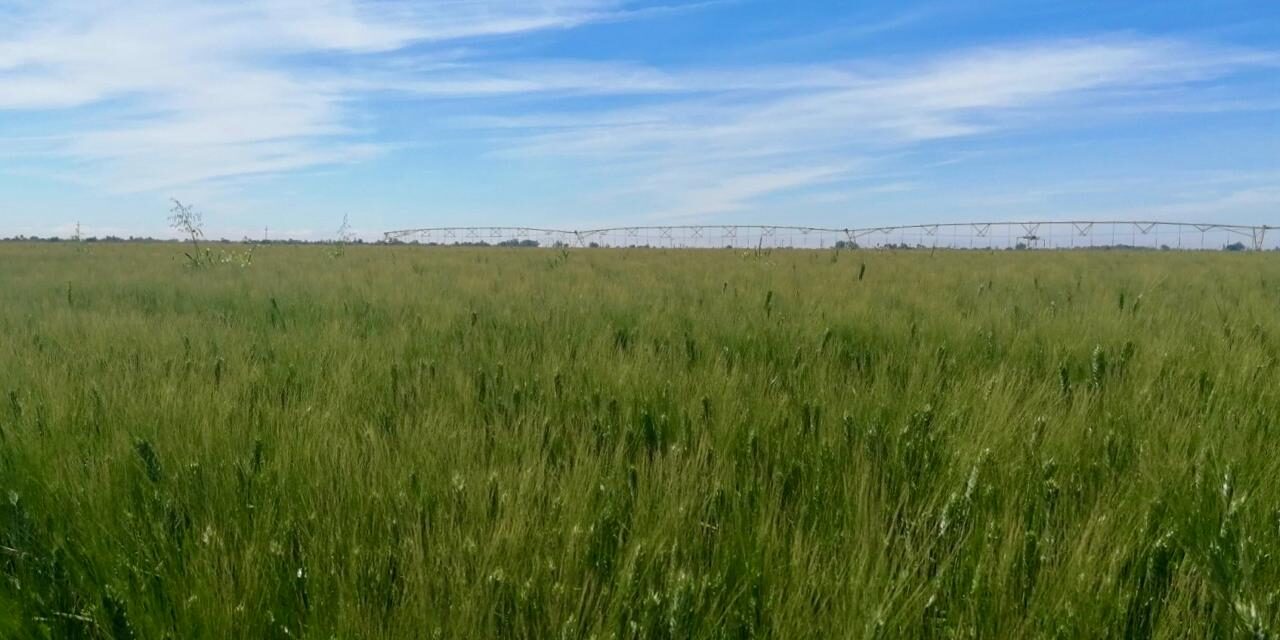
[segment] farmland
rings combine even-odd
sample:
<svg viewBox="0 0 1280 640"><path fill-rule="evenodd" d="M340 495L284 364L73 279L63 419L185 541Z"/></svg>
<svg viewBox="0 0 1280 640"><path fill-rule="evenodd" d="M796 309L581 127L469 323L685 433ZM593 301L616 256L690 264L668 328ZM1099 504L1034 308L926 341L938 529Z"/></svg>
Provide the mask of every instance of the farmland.
<svg viewBox="0 0 1280 640"><path fill-rule="evenodd" d="M188 268L177 245L0 244L0 637L635 638L733 637L1275 637L1280 625L1280 265L1265 253L444 249L354 246L338 257L321 247L261 247L250 264Z"/></svg>

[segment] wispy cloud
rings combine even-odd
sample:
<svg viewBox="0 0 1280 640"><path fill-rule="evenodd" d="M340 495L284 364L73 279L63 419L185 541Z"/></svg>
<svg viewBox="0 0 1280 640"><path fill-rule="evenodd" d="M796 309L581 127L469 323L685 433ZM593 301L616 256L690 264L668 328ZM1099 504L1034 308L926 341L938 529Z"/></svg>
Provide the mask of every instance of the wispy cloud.
<svg viewBox="0 0 1280 640"><path fill-rule="evenodd" d="M475 157L559 161L600 179L596 191L577 195L626 215L665 221L742 213L780 194L831 186L821 199L876 192L875 185L840 188L876 171L893 173L894 194L921 183L909 168L892 165L907 150L1040 128L1073 127L1149 114L1279 108L1268 92L1240 90L1223 79L1278 66L1276 53L1179 39L1118 35L1013 42L905 56L826 59L794 64L742 64L710 54L700 64L657 64L605 56L538 58L509 45L519 36L718 7L723 1L639 6L625 0L484 0L425 2L406 0L47 0L17 0L0 9L0 119L9 114L77 113L58 126L0 139L4 151L59 159L77 168L76 178L104 191L153 192L240 183L247 178L365 161L405 142L379 128L376 98L391 94L421 115L425 135L467 137ZM866 37L917 24L931 13L916 11L831 31L826 38Z"/></svg>
<svg viewBox="0 0 1280 640"><path fill-rule="evenodd" d="M378 146L358 140L348 104L361 83L342 78L322 64L301 64L307 56L337 56L346 62L415 45L575 26L618 9L612 0L547 0L535 4L512 0L430 3L339 0L264 0L259 2L54 0L46 3L20 3L0 23L0 110L49 110L107 104L113 116L68 132L64 143L51 145L49 152L79 160L108 188L128 191L163 188L232 176L289 170L370 157Z"/></svg>
<svg viewBox="0 0 1280 640"><path fill-rule="evenodd" d="M822 167L940 140L991 134L1030 126L1077 125L1096 119L1175 109L1196 85L1244 70L1276 64L1273 55L1237 49L1207 47L1176 41L1113 37L1028 43L953 52L922 59L872 65L864 61L802 67L756 69L741 74L702 69L647 79L669 93L686 93L655 105L569 113L546 112L470 121L496 135L507 154L590 157L595 167L622 166L634 174L664 174L677 165L687 174L683 198L672 203L670 183L654 188L655 199L671 202L653 216L712 214L739 210L746 201L785 189L826 182L833 177ZM736 185L737 198L708 198L721 184Z"/></svg>

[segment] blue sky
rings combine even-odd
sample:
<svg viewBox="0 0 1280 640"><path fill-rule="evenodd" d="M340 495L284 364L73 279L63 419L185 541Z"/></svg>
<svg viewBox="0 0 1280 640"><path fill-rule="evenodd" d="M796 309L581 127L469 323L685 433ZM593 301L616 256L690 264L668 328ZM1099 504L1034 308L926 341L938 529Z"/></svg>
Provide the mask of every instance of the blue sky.
<svg viewBox="0 0 1280 640"><path fill-rule="evenodd" d="M861 2L754 0L667 2L611 0L218 0L0 0L0 235L69 235L78 220L88 235L165 235L168 197L193 202L204 214L209 235L331 237L346 213L362 236L419 225L521 225L578 228L631 224L793 223L841 227L972 220L1110 218L1280 224L1280 2L1095 2L1079 1Z"/></svg>

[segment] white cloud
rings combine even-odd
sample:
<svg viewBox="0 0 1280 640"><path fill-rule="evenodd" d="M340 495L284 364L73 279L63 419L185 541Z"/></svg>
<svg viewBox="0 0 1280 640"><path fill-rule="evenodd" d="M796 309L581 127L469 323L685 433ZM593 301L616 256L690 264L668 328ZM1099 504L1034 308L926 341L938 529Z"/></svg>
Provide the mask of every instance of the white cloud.
<svg viewBox="0 0 1280 640"><path fill-rule="evenodd" d="M243 178L367 160L388 148L367 133L378 123L364 107L366 97L394 93L433 119L430 132L472 136L477 149L496 155L562 160L607 178L607 185L588 197L655 220L739 213L777 194L849 179L909 147L1030 127L1184 110L1258 108L1257 101L1217 86L1207 102L1205 87L1240 71L1278 65L1274 53L1130 36L1014 43L907 58L839 60L799 65L739 65L726 58L691 67L657 67L630 61L514 58L483 38L568 28L700 6L630 9L624 0L487 0L414 2L409 0L55 0L23 1L0 10L0 110L54 112L94 107L53 136L0 139L6 151L31 155L35 146L84 170L76 178L116 192L192 190ZM469 100L468 118L437 107ZM583 96L644 96L643 101L609 99L578 101ZM920 18L885 21L883 29ZM894 182L911 183L909 171Z"/></svg>
<svg viewBox="0 0 1280 640"><path fill-rule="evenodd" d="M318 66L297 64L297 57L332 55L358 60L362 54L400 50L410 44L574 26L614 8L611 0L546 0L536 3L508 0L461 2L357 2L353 0L264 0L256 2L58 0L17 5L0 25L0 110L52 110L108 103L118 115L111 121L96 120L68 133L66 144L53 144L50 153L83 161L106 189L128 191L167 188L230 176L283 171L368 157L378 149L369 143L354 142L349 100L359 83L320 74Z"/></svg>
<svg viewBox="0 0 1280 640"><path fill-rule="evenodd" d="M729 70L698 70L685 74L667 73L659 84L667 91L691 93L651 106L568 113L549 112L468 121L502 140L508 154L581 157L605 173L613 166L638 175L684 173L683 186L674 190L669 181L658 181L650 191L658 200L669 201L672 193L683 194L682 201L663 206L653 215L711 215L743 209L753 198L831 180L831 175L806 170L873 156L885 157L901 149L943 139L967 137L1049 123L1089 124L1092 119L1114 117L1121 106L1131 114L1168 110L1192 93L1195 86L1246 69L1275 64L1274 56L1233 49L1204 47L1175 41L1128 38L1106 38L1032 43L945 53L928 59L878 65L845 63L821 67L756 69L736 75ZM732 185L733 197L715 197L721 185Z"/></svg>
<svg viewBox="0 0 1280 640"><path fill-rule="evenodd" d="M730 175L718 178L712 184L686 184L684 189L674 189L666 191L677 194L677 201L666 208L649 213L649 219L656 221L670 221L736 212L745 209L757 198L798 188L830 182L851 174L853 167L849 165L833 165L786 168L777 168L761 172Z"/></svg>
<svg viewBox="0 0 1280 640"><path fill-rule="evenodd" d="M1147 87L1179 87L1196 80L1219 76L1250 65L1265 63L1269 58L1243 52L1213 50L1160 41L1067 41L944 54L927 61L869 70L839 63L820 68L755 70L736 77L729 71L699 72L686 77L669 75L662 86L689 91L753 92L749 95L670 103L651 107L569 115L541 114L488 121L497 126L547 128L551 134L531 140L538 152L614 153L681 145L704 149L726 143L737 151L765 147L799 151L854 142L902 143L968 135L1011 125L1020 110L1050 110L1056 103L1075 103L1078 111L1124 99L1121 93ZM768 77L788 79L769 83Z"/></svg>

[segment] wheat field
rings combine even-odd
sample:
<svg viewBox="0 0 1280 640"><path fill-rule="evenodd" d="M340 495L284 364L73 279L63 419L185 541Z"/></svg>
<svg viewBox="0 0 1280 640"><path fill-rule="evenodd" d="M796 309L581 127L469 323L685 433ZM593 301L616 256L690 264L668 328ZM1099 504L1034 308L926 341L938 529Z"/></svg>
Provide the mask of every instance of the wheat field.
<svg viewBox="0 0 1280 640"><path fill-rule="evenodd" d="M408 247L262 247L251 263L189 268L177 244L0 244L0 638L537 638L1274 637L1280 630L1280 268L1272 255L1180 252L1012 252L457 249Z"/></svg>

